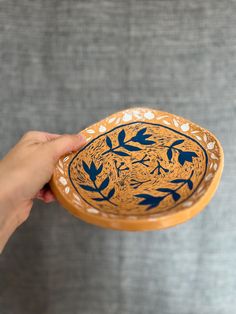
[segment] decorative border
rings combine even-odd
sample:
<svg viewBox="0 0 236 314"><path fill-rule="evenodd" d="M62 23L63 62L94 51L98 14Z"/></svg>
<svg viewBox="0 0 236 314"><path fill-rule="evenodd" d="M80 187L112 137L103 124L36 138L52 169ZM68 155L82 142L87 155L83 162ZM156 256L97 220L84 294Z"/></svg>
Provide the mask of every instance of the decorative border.
<svg viewBox="0 0 236 314"><path fill-rule="evenodd" d="M120 126L125 123L146 122L157 124L161 124L165 126L181 133L189 137L197 142L206 150L208 158L208 164L205 176L201 182L202 182L192 195L182 203L177 205L172 210L177 211L189 208L205 194L218 170L221 157L220 154L220 148L215 137L210 132L183 118L169 113L163 112L148 108L131 108L126 110L116 113L93 125L85 129L81 132L87 139L87 145L101 134L111 131L111 127L114 128ZM75 156L73 152L72 154L65 156L59 160L54 173L54 178L58 183L59 190L66 198L71 197L73 204L79 211L83 211L93 215L97 215L111 219L115 219L123 217L122 215L109 214L102 212L95 208L91 207L79 196L69 179L66 179L70 163ZM152 214L148 212L147 216L124 216L125 219L136 220L146 218L151 221L155 221L160 215L160 213Z"/></svg>

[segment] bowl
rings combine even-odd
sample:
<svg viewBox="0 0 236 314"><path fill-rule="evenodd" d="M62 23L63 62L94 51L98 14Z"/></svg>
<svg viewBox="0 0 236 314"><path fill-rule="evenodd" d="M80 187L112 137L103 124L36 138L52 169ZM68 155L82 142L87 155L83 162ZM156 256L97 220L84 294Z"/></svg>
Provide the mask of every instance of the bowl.
<svg viewBox="0 0 236 314"><path fill-rule="evenodd" d="M223 150L217 138L207 130L188 120L170 113L144 107L136 107L115 113L85 129L81 133L87 138L87 143L77 151L62 157L58 162L50 182L50 186L54 194L63 207L77 217L89 223L110 229L135 231L144 230L153 230L167 228L184 222L190 219L198 213L207 205L214 194L219 183L223 168Z"/></svg>

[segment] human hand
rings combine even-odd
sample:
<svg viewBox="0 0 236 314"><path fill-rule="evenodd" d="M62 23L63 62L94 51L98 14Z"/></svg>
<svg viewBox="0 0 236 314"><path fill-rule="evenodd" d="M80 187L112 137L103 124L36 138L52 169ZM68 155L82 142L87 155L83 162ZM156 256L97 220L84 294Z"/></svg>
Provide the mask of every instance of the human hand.
<svg viewBox="0 0 236 314"><path fill-rule="evenodd" d="M85 144L85 138L80 135L63 135L34 131L29 131L20 140L0 162L0 249L1 252L7 241L16 228L24 222L28 217L32 208L34 199L38 198L47 203L53 201L54 197L48 185L47 184L52 176L55 165L60 157L70 152L77 150Z"/></svg>

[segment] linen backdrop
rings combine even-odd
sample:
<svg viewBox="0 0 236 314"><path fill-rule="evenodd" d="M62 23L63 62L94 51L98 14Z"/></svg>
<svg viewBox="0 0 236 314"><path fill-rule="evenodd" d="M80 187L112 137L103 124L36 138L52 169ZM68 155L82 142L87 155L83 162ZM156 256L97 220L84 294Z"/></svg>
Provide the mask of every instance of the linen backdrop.
<svg viewBox="0 0 236 314"><path fill-rule="evenodd" d="M165 231L138 233L121 232L104 230L77 220L56 203L48 205L36 201L29 220L20 227L11 239L0 258L0 314L7 314L104 314L233 314L236 310L236 209L235 183L236 79L236 2L232 0L156 0L86 0L31 1L1 0L0 5L0 158L4 155L26 130L34 129L65 133L76 132L113 112L135 105L146 105L181 115L211 130L222 142L225 152L225 168L221 184L214 198L204 211L190 222Z"/></svg>

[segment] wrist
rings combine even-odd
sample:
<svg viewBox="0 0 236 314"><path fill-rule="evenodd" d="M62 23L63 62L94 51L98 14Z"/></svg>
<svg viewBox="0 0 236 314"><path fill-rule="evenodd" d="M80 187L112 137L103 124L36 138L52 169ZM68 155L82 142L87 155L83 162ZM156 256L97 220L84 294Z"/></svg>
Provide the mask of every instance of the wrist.
<svg viewBox="0 0 236 314"><path fill-rule="evenodd" d="M13 200L12 195L15 194L11 192L9 188L10 185L7 179L6 179L3 183L1 178L7 178L6 176L7 175L2 175L0 178L0 187L1 185L0 194L0 253L1 253L7 241L11 235L16 229L18 227L18 223L16 211L14 208ZM2 173L6 172L4 170L1 166L1 160L0 163L0 172Z"/></svg>
<svg viewBox="0 0 236 314"><path fill-rule="evenodd" d="M6 203L3 197L2 199L2 195L0 195L0 253L1 253L6 243L18 226L17 216L15 213L15 211L8 207L7 201Z"/></svg>

